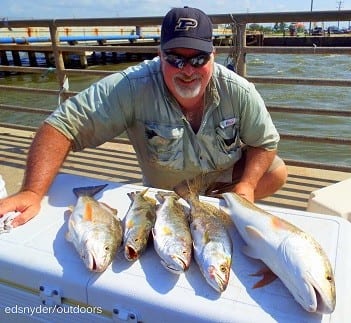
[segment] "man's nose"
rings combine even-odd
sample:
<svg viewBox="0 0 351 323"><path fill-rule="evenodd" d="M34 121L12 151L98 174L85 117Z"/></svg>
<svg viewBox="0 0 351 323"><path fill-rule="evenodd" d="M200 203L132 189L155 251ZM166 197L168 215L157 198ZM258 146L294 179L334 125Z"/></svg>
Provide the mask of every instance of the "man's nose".
<svg viewBox="0 0 351 323"><path fill-rule="evenodd" d="M183 68L182 67L182 72L186 75L190 76L190 75L194 74L195 70L195 68L188 63L187 62Z"/></svg>

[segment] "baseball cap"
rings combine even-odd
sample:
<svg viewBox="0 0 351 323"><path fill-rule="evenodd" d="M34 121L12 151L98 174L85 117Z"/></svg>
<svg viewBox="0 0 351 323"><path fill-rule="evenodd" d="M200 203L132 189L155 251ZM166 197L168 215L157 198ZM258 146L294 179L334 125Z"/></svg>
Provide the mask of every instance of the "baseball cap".
<svg viewBox="0 0 351 323"><path fill-rule="evenodd" d="M209 17L202 11L198 9L189 7L182 8L173 8L167 13L163 20L161 28L161 50L166 50L176 48L188 48L203 51L209 53L213 51L212 30L212 23Z"/></svg>

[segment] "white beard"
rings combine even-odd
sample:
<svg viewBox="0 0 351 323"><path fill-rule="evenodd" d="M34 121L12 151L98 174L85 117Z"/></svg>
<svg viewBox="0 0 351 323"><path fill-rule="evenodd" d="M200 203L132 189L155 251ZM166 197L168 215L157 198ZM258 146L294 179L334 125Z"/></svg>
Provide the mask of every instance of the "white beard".
<svg viewBox="0 0 351 323"><path fill-rule="evenodd" d="M198 96L201 90L202 82L201 83L201 78L197 77L193 77L190 79L194 81L185 84L180 81L184 79L185 78L178 75L175 75L173 79L174 87L175 85L175 90L179 96L185 99L190 99L195 97Z"/></svg>

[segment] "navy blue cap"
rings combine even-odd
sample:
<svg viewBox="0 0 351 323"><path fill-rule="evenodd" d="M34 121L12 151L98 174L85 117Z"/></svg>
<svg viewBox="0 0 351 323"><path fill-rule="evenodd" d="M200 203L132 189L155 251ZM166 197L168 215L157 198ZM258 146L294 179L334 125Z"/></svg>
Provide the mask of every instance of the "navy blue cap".
<svg viewBox="0 0 351 323"><path fill-rule="evenodd" d="M182 8L174 8L169 11L164 18L161 29L161 50L167 50L177 48L189 48L210 53L213 51L212 30L212 23L209 17L202 11L195 8L186 7Z"/></svg>

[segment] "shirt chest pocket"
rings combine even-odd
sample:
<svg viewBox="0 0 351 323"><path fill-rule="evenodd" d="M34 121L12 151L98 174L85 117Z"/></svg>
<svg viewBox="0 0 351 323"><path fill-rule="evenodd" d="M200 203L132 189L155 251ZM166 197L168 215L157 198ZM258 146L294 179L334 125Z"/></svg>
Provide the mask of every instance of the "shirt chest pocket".
<svg viewBox="0 0 351 323"><path fill-rule="evenodd" d="M227 152L229 152L232 150L236 150L239 146L240 148L241 142L239 136L239 129L238 125L234 124L232 125L224 128L220 126L216 128L216 132L217 142L222 149Z"/></svg>
<svg viewBox="0 0 351 323"><path fill-rule="evenodd" d="M229 161L234 162L240 158L241 154L241 149L240 151L241 143L239 132L239 127L235 124L224 128L222 127L217 127L215 131L216 131L216 144L218 152L217 161L220 164L224 164Z"/></svg>
<svg viewBox="0 0 351 323"><path fill-rule="evenodd" d="M184 165L183 142L184 128L180 126L176 126L164 125L153 123L145 124L145 132L147 147L149 154L151 162L159 164L163 166L167 166L176 169L183 169Z"/></svg>

